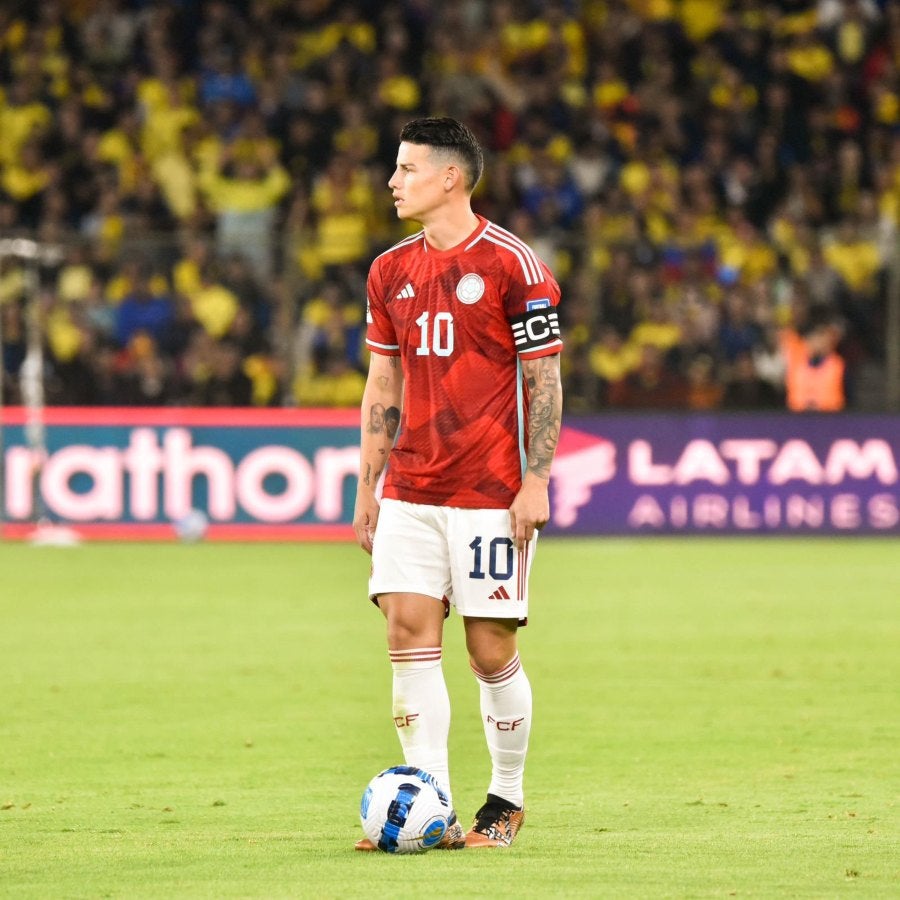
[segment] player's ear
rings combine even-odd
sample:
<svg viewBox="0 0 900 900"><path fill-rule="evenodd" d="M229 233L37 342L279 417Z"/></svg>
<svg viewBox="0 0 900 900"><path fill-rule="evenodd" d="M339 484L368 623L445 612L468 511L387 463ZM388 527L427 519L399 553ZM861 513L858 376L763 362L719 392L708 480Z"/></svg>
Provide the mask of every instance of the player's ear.
<svg viewBox="0 0 900 900"><path fill-rule="evenodd" d="M462 173L459 167L454 165L448 165L445 172L444 183L445 190L450 191L459 182L462 177Z"/></svg>

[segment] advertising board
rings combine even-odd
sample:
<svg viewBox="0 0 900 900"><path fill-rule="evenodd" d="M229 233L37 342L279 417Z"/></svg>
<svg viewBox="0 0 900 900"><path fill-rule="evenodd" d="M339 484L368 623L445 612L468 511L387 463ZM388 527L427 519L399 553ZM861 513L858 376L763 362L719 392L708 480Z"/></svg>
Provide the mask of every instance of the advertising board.
<svg viewBox="0 0 900 900"><path fill-rule="evenodd" d="M209 540L349 539L358 464L359 417L355 410L295 410L56 408L45 411L45 452L29 446L26 410L14 408L3 411L2 523L5 538L25 537L39 520L68 525L87 539L174 539L184 518L199 512L209 524ZM899 418L895 416L615 414L565 420L551 480L551 518L547 534L670 534L691 533L900 534Z"/></svg>

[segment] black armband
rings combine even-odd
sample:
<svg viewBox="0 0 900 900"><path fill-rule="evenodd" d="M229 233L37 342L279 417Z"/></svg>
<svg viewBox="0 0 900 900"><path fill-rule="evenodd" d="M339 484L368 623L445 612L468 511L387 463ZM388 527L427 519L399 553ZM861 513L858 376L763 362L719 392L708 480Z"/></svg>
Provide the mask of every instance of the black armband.
<svg viewBox="0 0 900 900"><path fill-rule="evenodd" d="M512 332L516 349L519 353L539 349L560 340L561 335L557 310L550 306L546 306L529 310L511 319Z"/></svg>

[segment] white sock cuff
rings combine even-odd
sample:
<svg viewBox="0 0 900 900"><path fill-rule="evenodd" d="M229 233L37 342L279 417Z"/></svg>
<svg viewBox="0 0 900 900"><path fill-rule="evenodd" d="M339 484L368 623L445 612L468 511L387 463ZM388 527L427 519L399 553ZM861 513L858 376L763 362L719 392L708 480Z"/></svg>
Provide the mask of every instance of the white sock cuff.
<svg viewBox="0 0 900 900"><path fill-rule="evenodd" d="M388 651L393 669L429 668L440 664L442 659L442 647L432 647Z"/></svg>
<svg viewBox="0 0 900 900"><path fill-rule="evenodd" d="M504 666L495 673L487 674L478 669L470 659L470 665L477 679L484 684L490 686L499 686L504 684L511 680L521 669L519 654L517 652L512 659Z"/></svg>

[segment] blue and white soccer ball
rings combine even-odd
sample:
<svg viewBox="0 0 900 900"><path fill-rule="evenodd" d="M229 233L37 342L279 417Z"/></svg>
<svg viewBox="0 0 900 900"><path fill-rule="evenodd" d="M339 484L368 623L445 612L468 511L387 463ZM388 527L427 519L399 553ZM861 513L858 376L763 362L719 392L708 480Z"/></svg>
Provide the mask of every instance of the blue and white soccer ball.
<svg viewBox="0 0 900 900"><path fill-rule="evenodd" d="M366 788L361 800L360 817L365 834L379 850L390 853L419 853L433 848L444 835L453 817L453 812L449 798L433 776L423 770L408 766L396 766L387 769L375 776Z"/></svg>

